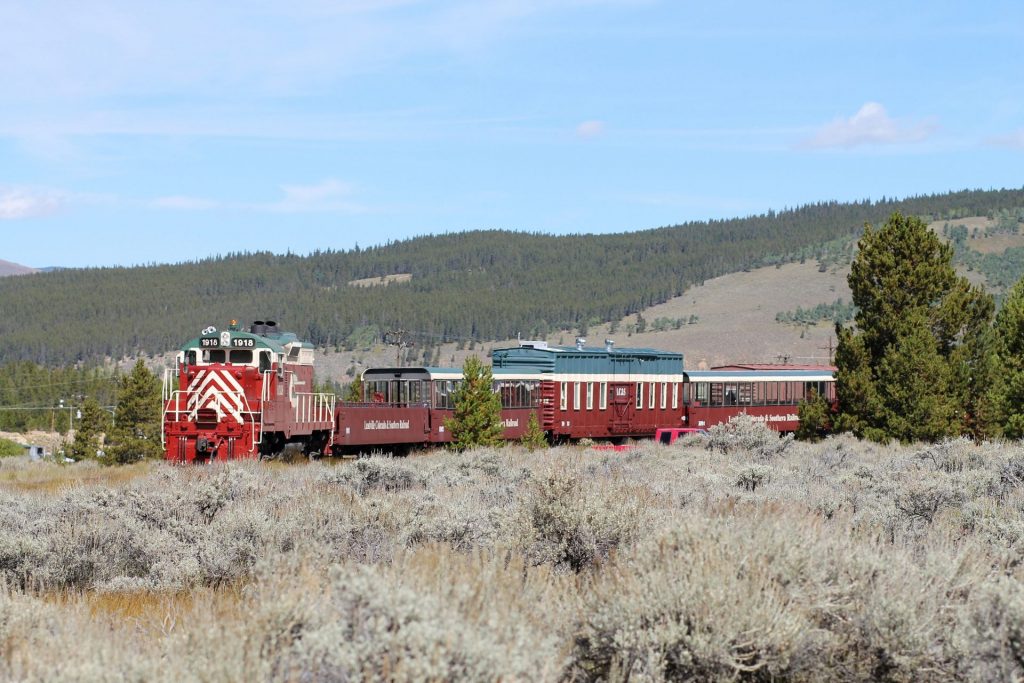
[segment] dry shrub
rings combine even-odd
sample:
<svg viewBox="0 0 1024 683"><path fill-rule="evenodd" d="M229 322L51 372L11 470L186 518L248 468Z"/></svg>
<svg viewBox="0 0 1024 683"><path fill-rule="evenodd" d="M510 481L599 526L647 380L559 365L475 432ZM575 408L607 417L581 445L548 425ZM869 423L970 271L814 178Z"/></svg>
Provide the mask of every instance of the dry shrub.
<svg viewBox="0 0 1024 683"><path fill-rule="evenodd" d="M828 533L808 519L734 516L686 519L680 527L643 542L595 579L576 641L572 677L578 680L761 680L908 681L954 677L960 653L947 635L956 618L947 605L957 581L965 578L917 568L912 558L900 552L883 555L840 534Z"/></svg>
<svg viewBox="0 0 1024 683"><path fill-rule="evenodd" d="M455 555L442 547L432 547L397 557L393 566L373 569L360 565L333 566L326 580L307 576L281 598L281 582L273 580L261 586L253 601L256 623L272 624L263 641L274 664L273 678L281 680L347 681L354 680L422 681L427 680L552 680L565 663L561 651L562 639L550 628L565 620L556 614L563 588L552 574L528 573L521 560L490 555L469 556Z"/></svg>
<svg viewBox="0 0 1024 683"><path fill-rule="evenodd" d="M741 414L730 419L728 423L715 425L709 428L705 442L706 448L716 450L724 454L740 454L768 461L778 456L788 449L793 442L792 433L782 436L762 422L756 421L748 414Z"/></svg>
<svg viewBox="0 0 1024 683"><path fill-rule="evenodd" d="M534 483L526 503L529 532L528 556L537 564L548 564L578 572L608 557L612 551L636 537L642 516L643 504L638 495L620 484L605 481L595 482L585 477L578 467L572 464L553 464Z"/></svg>
<svg viewBox="0 0 1024 683"><path fill-rule="evenodd" d="M360 496L372 491L401 491L424 485L423 477L414 467L389 456L374 456L357 460L349 467L329 469L323 473L323 481L327 482L349 484Z"/></svg>
<svg viewBox="0 0 1024 683"><path fill-rule="evenodd" d="M7 587L0 595L0 680L338 680L434 678L504 680L1002 680L1021 677L1024 558L1024 446L953 441L924 448L862 443L848 437L785 445L772 433L770 439L725 447L641 445L622 455L559 447L536 455L517 448L346 463L289 466L243 463L193 468L158 466L128 482L81 484L31 492L0 487L0 575ZM130 616L95 610L98 595L115 604L149 605ZM73 465L66 481L86 482L98 468ZM227 610L208 596L234 595ZM14 471L27 480L36 475L29 466ZM33 596L68 595L58 602Z"/></svg>
<svg viewBox="0 0 1024 683"><path fill-rule="evenodd" d="M374 568L353 562L318 568L305 557L256 567L253 583L245 586L168 596L137 594L97 597L66 594L48 602L0 588L0 678L7 680L169 681L200 680L212 682L245 680L292 681L557 680L568 662L564 636L576 606L566 601L573 583L546 569L529 569L520 557L495 554L465 555L436 545L396 556L393 563ZM145 604L152 612L138 611Z"/></svg>
<svg viewBox="0 0 1024 683"><path fill-rule="evenodd" d="M958 622L956 635L961 651L971 654L956 661L959 676L964 680L983 682L992 681L1018 681L1024 679L1024 591L1019 580L1006 577L997 577L992 581L981 585L969 598L965 616Z"/></svg>

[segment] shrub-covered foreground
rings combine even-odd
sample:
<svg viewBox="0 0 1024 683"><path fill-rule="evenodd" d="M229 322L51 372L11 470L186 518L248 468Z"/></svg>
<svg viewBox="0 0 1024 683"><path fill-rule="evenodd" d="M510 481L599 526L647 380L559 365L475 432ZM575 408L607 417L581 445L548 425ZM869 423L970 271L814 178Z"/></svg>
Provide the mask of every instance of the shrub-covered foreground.
<svg viewBox="0 0 1024 683"><path fill-rule="evenodd" d="M514 449L286 467L250 463L202 468L154 467L123 483L75 485L55 493L0 489L0 678L21 680L316 681L397 680L1009 680L1024 677L1024 448L1015 444L974 444L961 440L921 448L885 447L837 437L817 444L763 441L747 431L666 448L652 443L619 455L564 447L541 454ZM0 470L35 466L5 458Z"/></svg>

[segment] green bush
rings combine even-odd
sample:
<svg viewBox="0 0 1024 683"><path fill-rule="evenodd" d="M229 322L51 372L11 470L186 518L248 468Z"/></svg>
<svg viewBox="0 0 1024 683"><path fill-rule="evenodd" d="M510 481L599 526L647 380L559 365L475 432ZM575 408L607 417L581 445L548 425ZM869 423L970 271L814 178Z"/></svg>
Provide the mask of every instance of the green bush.
<svg viewBox="0 0 1024 683"><path fill-rule="evenodd" d="M8 439L0 438L0 457L9 457L13 456L24 455L26 451L22 445Z"/></svg>

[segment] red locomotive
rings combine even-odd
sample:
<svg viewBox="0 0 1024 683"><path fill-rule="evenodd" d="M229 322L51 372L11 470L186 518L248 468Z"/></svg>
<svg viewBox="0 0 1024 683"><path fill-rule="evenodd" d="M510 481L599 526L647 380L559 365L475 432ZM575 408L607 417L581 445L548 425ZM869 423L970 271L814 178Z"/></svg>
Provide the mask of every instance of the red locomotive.
<svg viewBox="0 0 1024 683"><path fill-rule="evenodd" d="M313 349L270 323L255 322L248 333L233 324L223 333L210 328L179 351L174 372L166 375L164 434L167 459L186 462L272 455L289 443L299 443L307 453L337 454L384 450L397 451L450 441L445 422L453 416L453 395L462 377L459 369L420 367L367 369L363 374L363 401L338 403L332 394L313 393ZM581 338L574 347L553 346L541 341L523 341L516 347L492 350L493 389L500 395L505 439L517 439L525 433L530 414L537 412L539 425L553 443L589 438L620 442L628 438L653 438L659 430L700 431L744 412L783 433L797 429L797 405L813 391L835 402L834 368L818 366L729 366L706 371L684 371L681 353L635 348L587 347Z"/></svg>
<svg viewBox="0 0 1024 683"><path fill-rule="evenodd" d="M206 328L200 336L187 342L176 356L174 371L165 373L163 432L166 459L183 462L254 457L278 453L289 443L299 442L307 452L326 452L332 443L335 406L335 395L313 392L313 348L290 333L281 333L273 321L255 321L248 332L240 330L233 320L228 329L219 332L213 327Z"/></svg>

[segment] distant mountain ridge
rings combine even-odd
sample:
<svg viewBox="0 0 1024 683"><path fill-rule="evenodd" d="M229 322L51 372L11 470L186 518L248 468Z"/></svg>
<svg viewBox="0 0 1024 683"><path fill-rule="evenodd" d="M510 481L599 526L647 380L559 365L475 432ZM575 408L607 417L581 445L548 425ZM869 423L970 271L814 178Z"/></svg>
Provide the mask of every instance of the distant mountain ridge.
<svg viewBox="0 0 1024 683"><path fill-rule="evenodd" d="M368 249L316 252L308 256L243 253L173 265L58 270L28 278L0 278L0 361L23 359L50 365L167 352L211 323L220 327L230 320L273 319L320 347L352 348L358 340L394 332L389 338L413 341L420 347L448 341L541 338L560 328L585 333L589 327L620 319L668 300L709 279L726 274L809 259L830 260L837 251L845 255L865 222L880 223L894 211L937 219L950 219L1024 207L1024 189L962 192L871 202L825 202L743 218L687 223L631 233L562 236L492 230L419 237ZM391 277L387 286L362 287L349 283ZM790 307L783 301L772 303L772 314Z"/></svg>
<svg viewBox="0 0 1024 683"><path fill-rule="evenodd" d="M0 277L29 274L41 272L37 269L0 259Z"/></svg>

